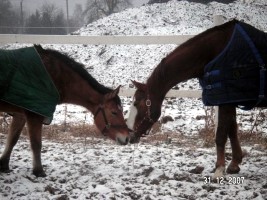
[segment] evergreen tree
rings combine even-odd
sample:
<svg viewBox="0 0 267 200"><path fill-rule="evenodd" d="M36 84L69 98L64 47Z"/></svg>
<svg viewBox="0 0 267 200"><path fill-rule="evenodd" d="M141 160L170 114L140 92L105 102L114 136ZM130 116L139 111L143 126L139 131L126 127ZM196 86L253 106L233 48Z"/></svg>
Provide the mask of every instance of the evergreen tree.
<svg viewBox="0 0 267 200"><path fill-rule="evenodd" d="M33 34L60 34L58 35L66 34L66 23L62 9L58 9L52 4L44 4L39 12L39 10L38 10L28 18L26 26L27 26L26 33Z"/></svg>
<svg viewBox="0 0 267 200"><path fill-rule="evenodd" d="M17 27L20 25L19 17L13 9L12 11L12 6L9 0L0 0L0 33L17 33L18 31Z"/></svg>
<svg viewBox="0 0 267 200"><path fill-rule="evenodd" d="M62 35L66 34L66 28L63 27L66 27L66 20L64 18L64 14L62 10L59 12L58 12L53 21L53 26L56 27L60 27L58 28L53 29L52 33L58 35Z"/></svg>
<svg viewBox="0 0 267 200"><path fill-rule="evenodd" d="M76 4L75 7L73 14L69 21L69 25L70 27L74 27L69 30L70 32L74 32L75 31L84 25L85 23L83 12L82 5L80 4Z"/></svg>
<svg viewBox="0 0 267 200"><path fill-rule="evenodd" d="M26 24L27 30L26 28L26 33L31 34L39 34L40 32L40 28L37 28L41 26L41 16L39 10L36 10L35 14L30 15L30 16L27 21Z"/></svg>

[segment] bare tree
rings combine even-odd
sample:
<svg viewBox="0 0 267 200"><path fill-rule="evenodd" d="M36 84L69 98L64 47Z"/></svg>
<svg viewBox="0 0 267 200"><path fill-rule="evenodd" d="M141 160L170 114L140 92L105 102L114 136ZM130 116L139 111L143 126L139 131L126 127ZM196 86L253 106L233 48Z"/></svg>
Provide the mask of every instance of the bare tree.
<svg viewBox="0 0 267 200"><path fill-rule="evenodd" d="M119 12L131 6L131 0L87 0L86 8L84 12L84 13L87 23L89 23L93 21L102 17L107 16L113 13Z"/></svg>

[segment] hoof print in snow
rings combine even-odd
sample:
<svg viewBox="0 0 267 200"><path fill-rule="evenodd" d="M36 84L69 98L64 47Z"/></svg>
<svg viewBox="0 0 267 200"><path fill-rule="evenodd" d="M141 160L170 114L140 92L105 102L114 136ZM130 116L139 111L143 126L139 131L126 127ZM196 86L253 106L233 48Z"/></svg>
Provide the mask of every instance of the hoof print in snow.
<svg viewBox="0 0 267 200"><path fill-rule="evenodd" d="M144 169L142 173L143 176L148 177L154 169L153 167L149 167L148 169Z"/></svg>
<svg viewBox="0 0 267 200"><path fill-rule="evenodd" d="M196 174L201 174L203 172L204 168L205 167L200 166L198 166L196 167L188 172L191 172L189 173Z"/></svg>

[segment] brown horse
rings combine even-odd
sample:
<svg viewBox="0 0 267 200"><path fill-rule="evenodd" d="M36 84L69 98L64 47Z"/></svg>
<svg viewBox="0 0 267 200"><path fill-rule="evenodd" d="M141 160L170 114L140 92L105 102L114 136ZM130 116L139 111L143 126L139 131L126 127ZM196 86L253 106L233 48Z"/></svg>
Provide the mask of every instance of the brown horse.
<svg viewBox="0 0 267 200"><path fill-rule="evenodd" d="M137 89L134 96L134 100L127 122L129 129L133 130L134 135L130 140L131 143L139 142L140 137L147 135L153 124L157 121L161 114L161 108L165 95L172 87L181 82L193 78L203 78L205 66L211 61L219 56L229 43L236 24L241 22L234 20L220 26L214 27L202 33L187 41L176 49L162 60L160 64L155 68L145 84L134 81L133 82ZM218 124L216 132L216 147L217 155L216 170L214 176L217 177L222 176L225 168L225 145L228 137L230 139L232 150L232 160L227 169L227 173L238 173L240 170L239 165L242 160L242 152L237 134L236 109L237 104L227 104L219 105L219 109ZM266 50L263 56L265 63L267 60L267 54ZM265 45L267 43L265 34Z"/></svg>
<svg viewBox="0 0 267 200"><path fill-rule="evenodd" d="M99 130L105 135L116 141L120 144L125 145L128 143L129 133L123 117L121 102L118 96L119 88L112 90L98 83L86 70L82 64L76 62L67 56L57 51L48 49L46 50L38 45L34 45L35 49L38 53L44 65L43 66L48 73L59 95L59 100L58 104L65 103L80 105L86 108L94 114L94 121ZM0 110L9 113L13 116L9 131L5 148L0 159L0 172L9 172L9 161L12 150L19 138L21 132L26 122L33 155L33 174L38 177L42 177L46 176L41 163L41 137L42 127L45 117L30 110L19 107L1 100L0 101ZM46 102L44 102L43 107L46 107Z"/></svg>

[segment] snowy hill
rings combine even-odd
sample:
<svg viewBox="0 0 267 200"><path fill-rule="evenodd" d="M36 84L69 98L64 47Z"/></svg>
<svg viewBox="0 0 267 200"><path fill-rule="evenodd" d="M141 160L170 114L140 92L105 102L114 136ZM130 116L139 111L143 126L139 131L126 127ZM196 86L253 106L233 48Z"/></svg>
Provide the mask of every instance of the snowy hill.
<svg viewBox="0 0 267 200"><path fill-rule="evenodd" d="M267 30L267 5L266 1L261 1L251 4L240 1L230 4L223 4L215 2L206 5L198 3L190 3L186 1L178 1L174 0L164 4L156 4L143 6L139 8L132 8L120 13L114 14L108 17L99 20L79 30L74 34L83 35L170 35L197 34L213 26L213 15L223 15L226 21L230 20L234 18L244 21L262 30ZM91 73L103 80L109 86L121 84L128 86L131 78L141 81L145 81L153 68L158 64L160 60L176 47L176 45L126 45L100 45L98 46L76 47L77 50L67 48L66 50L75 58L86 64Z"/></svg>
<svg viewBox="0 0 267 200"><path fill-rule="evenodd" d="M239 20L243 20L246 22L251 24L260 29L266 28L266 8L267 4L266 1L260 1L263 3L242 3L243 1L237 1L231 4L225 4L214 2L209 4L191 3L187 1L180 1L174 0L164 4L156 4L143 6L139 8L132 8L120 13L114 14L108 17L99 20L80 29L76 34L85 35L169 35L192 34L196 34L212 26L213 22L212 21L214 15L224 15L226 21L235 18Z"/></svg>

